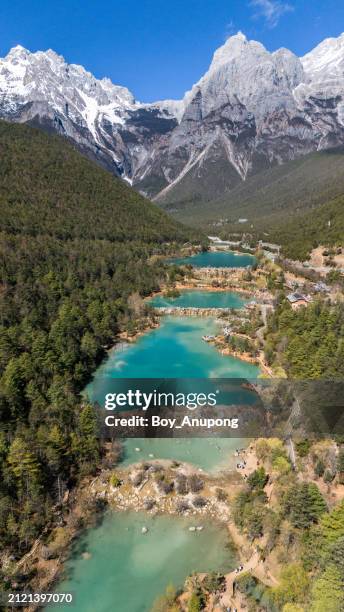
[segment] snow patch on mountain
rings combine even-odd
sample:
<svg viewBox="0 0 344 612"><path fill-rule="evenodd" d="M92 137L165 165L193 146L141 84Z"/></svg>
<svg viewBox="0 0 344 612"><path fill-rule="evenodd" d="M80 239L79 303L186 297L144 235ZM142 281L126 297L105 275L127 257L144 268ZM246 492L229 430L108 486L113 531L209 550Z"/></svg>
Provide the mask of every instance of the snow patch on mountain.
<svg viewBox="0 0 344 612"><path fill-rule="evenodd" d="M238 180L246 180L248 175L274 163L280 163L312 151L344 143L344 34L337 38L327 39L301 59L284 47L271 53L259 42L248 39L239 31L215 51L208 70L181 100L168 100L141 104L127 88L113 84L109 78L97 79L81 66L67 63L64 58L51 50L31 52L21 46L14 47L0 62L0 117L10 120L35 123L56 131L73 140L86 153L151 197L170 197L177 184L179 195L190 178L189 190L195 186L199 198L205 188L207 198L212 197L211 189L228 190ZM218 176L214 167L222 168Z"/></svg>
<svg viewBox="0 0 344 612"><path fill-rule="evenodd" d="M109 79L98 80L81 66L73 64L67 64L63 57L51 50L32 53L20 46L12 48L5 58L0 60L0 90L3 100L13 106L28 102L42 102L47 103L67 117L71 111L75 116L80 115L93 135L95 134L95 124L99 112L108 112L110 117L116 119L118 114L135 106L135 98L127 88L113 85Z"/></svg>
<svg viewBox="0 0 344 612"><path fill-rule="evenodd" d="M151 103L142 104L141 106L147 108L156 108L164 113L176 118L180 122L182 118L183 114L185 110L185 104L184 99L180 100L175 100L170 99Z"/></svg>
<svg viewBox="0 0 344 612"><path fill-rule="evenodd" d="M304 69L308 77L313 80L325 77L327 79L333 77L338 77L343 78L344 60L344 33L337 38L327 38L311 51L301 58Z"/></svg>

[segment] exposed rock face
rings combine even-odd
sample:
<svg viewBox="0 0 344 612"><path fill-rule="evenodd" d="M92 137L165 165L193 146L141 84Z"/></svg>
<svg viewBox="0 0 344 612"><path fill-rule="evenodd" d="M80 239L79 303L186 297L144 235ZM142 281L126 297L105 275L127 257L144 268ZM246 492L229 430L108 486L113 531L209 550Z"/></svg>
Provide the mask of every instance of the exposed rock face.
<svg viewBox="0 0 344 612"><path fill-rule="evenodd" d="M21 47L15 47L0 63L0 116L5 119L36 124L69 137L79 148L148 195L161 201L178 202L196 198L212 199L226 192L250 175L275 163L281 163L312 151L344 143L344 34L337 39L328 39L301 59L285 48L270 54L259 42L249 41L239 32L216 51L208 71L180 101L169 100L152 104L139 104L126 88L114 85L107 79L98 80L80 66L68 65L63 58L52 51L32 53Z"/></svg>
<svg viewBox="0 0 344 612"><path fill-rule="evenodd" d="M170 169L170 184L158 195L158 199L167 199L174 201L192 198L194 194L213 198L223 193L252 173L257 172L274 163L281 163L311 151L343 143L344 134L342 120L344 116L342 97L344 90L343 68L344 58L344 35L340 42L336 40L326 41L326 52L319 52L318 48L301 60L284 48L271 54L259 43L247 40L241 33L228 40L215 54L209 70L184 98L185 110L180 123L170 136L167 163ZM185 163L181 172L179 169L181 157ZM320 62L321 70L316 69Z"/></svg>
<svg viewBox="0 0 344 612"><path fill-rule="evenodd" d="M130 179L134 176L137 165L141 166L152 142L177 125L177 120L165 110L164 103L153 105L142 105L137 103L131 93L124 87L113 85L109 79L98 80L81 66L67 64L62 57L51 51L32 53L17 45L0 63L0 117L19 122L29 122L57 132L70 138L84 151L101 162L114 172Z"/></svg>

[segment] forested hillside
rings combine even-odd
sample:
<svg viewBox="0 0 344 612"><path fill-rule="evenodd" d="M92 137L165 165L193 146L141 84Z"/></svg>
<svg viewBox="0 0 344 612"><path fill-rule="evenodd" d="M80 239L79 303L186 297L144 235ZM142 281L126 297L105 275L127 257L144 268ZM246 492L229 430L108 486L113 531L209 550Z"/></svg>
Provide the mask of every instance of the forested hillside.
<svg viewBox="0 0 344 612"><path fill-rule="evenodd" d="M320 244L335 245L344 242L344 149L339 148L310 154L302 158L273 168L255 175L239 185L221 199L204 203L195 201L173 206L170 211L176 218L187 222L194 219L210 233L222 235L225 239L229 232L249 232L259 237L265 237L268 232L271 241L276 241L282 244L285 255L297 259L306 259L311 249ZM238 219L246 219L246 223L240 223Z"/></svg>
<svg viewBox="0 0 344 612"><path fill-rule="evenodd" d="M1 229L12 234L48 235L61 239L102 239L111 241L130 242L137 240L146 243L161 243L177 240L186 241L190 236L190 232L172 220L157 207L128 187L124 182L114 179L112 175L86 159L62 138L47 135L38 130L24 126L0 122L0 183Z"/></svg>
<svg viewBox="0 0 344 612"><path fill-rule="evenodd" d="M302 261L307 259L312 249L320 245L331 246L341 246L344 242L344 190L343 194L329 201L313 210L296 215L291 215L280 223L276 223L271 227L270 232L271 240L282 245L284 255L292 259Z"/></svg>
<svg viewBox="0 0 344 612"><path fill-rule="evenodd" d="M172 252L173 244L195 238L194 234L169 218L161 211L121 182L83 157L63 140L22 125L12 125L0 122L0 251L1 273L0 316L0 548L10 548L16 554L29 546L52 515L52 505L61 500L66 489L82 475L93 471L99 459L94 413L89 406L82 406L79 393L104 354L104 347L112 342L119 326L132 318L127 299L133 294L145 295L155 289L167 270L155 255Z"/></svg>
<svg viewBox="0 0 344 612"><path fill-rule="evenodd" d="M281 365L290 378L309 380L323 378L328 380L342 379L344 375L344 306L342 302L332 305L319 301L297 311L292 310L287 300L283 298L269 319L265 352L268 363L277 366Z"/></svg>
<svg viewBox="0 0 344 612"><path fill-rule="evenodd" d="M222 218L233 224L237 222L239 218L247 218L250 223L258 220L267 221L272 217L279 218L282 214L298 213L322 204L344 193L344 148L336 148L310 154L296 160L279 165L259 173L247 179L222 198L203 204L194 203L193 209L174 206L176 216L185 219L190 218L197 208L199 221L211 221Z"/></svg>

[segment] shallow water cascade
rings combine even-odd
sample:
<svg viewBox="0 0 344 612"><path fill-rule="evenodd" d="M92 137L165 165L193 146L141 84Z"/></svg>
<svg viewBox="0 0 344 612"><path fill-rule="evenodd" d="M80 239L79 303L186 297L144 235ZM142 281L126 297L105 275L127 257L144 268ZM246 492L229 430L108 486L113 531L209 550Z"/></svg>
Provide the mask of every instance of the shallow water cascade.
<svg viewBox="0 0 344 612"><path fill-rule="evenodd" d="M171 259L170 262L179 265L185 265L189 264L197 268L245 268L251 266L255 263L256 259L254 256L247 253L242 253L231 251L207 251L205 252L197 253L196 255Z"/></svg>
<svg viewBox="0 0 344 612"><path fill-rule="evenodd" d="M228 291L212 291L188 290L186 291L181 291L179 296L174 298L168 297L161 295L156 296L149 301L149 304L155 308L166 307L197 308L230 308L237 309L242 308L247 301L237 293Z"/></svg>
<svg viewBox="0 0 344 612"><path fill-rule="evenodd" d="M67 578L57 586L60 591L75 593L74 609L81 612L111 612L116 609L125 612L149 612L154 600L171 582L178 588L193 571L230 571L236 563L227 539L225 527L205 521L199 525L200 518L184 518L172 516L155 516L127 511L107 513L101 525L86 532L78 541L66 566ZM159 327L139 337L136 342L112 349L85 390L91 401L103 403L105 382L115 378L234 378L255 379L259 373L259 367L230 356L224 356L211 344L204 341L203 336L216 335L223 324L211 317L189 316L163 316ZM234 467L234 450L242 445L243 440L219 438L187 439L126 439L123 466L150 459L173 459L193 464L196 469L209 472ZM195 290L183 292L175 301L177 306L231 308L243 308L246 299L232 292L208 292ZM252 265L252 256L229 253L202 253L192 259L216 256L217 267L234 258L236 266ZM155 297L152 301L154 306L164 306L164 298ZM188 531L198 525L204 528L199 531ZM236 399L240 403L240 394L248 391L240 391ZM149 530L143 534L142 527ZM89 555L81 555L84 550Z"/></svg>
<svg viewBox="0 0 344 612"><path fill-rule="evenodd" d="M203 334L215 334L219 324L211 318L170 316L163 318L160 327L142 336L134 343L119 351L113 350L106 361L101 365L86 391L92 401L102 402L104 395L104 381L105 377L116 378L242 378L255 379L260 371L258 367L232 357L221 355L214 346L201 340ZM193 463L203 469L210 471L225 466L229 467L229 462L233 462L233 451L241 442L237 439L220 439L212 440L195 438L190 440L160 439L130 439L126 441L124 460L126 465L142 460L148 460L152 454L156 458L166 458Z"/></svg>

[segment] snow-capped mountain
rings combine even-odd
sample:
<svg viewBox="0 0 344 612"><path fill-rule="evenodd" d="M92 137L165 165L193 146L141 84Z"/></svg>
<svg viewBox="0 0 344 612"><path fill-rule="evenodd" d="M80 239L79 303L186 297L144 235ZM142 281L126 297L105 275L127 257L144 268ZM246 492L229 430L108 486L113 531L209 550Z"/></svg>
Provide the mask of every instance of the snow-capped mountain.
<svg viewBox="0 0 344 612"><path fill-rule="evenodd" d="M344 143L343 115L344 71L340 69L340 62L344 62L344 35L338 40L332 39L323 43L304 58L299 58L287 49L282 49L270 54L259 42L249 41L240 33L228 39L224 45L216 51L208 71L183 99L185 109L180 123L171 133L167 149L159 159L161 166L169 169L168 182L157 198L173 201L185 201L199 197L211 199L227 191L251 174L259 171L275 163L281 163L312 151ZM317 65L321 63L321 71L316 72Z"/></svg>
<svg viewBox="0 0 344 612"><path fill-rule="evenodd" d="M125 87L115 85L108 79L99 80L80 66L66 63L63 58L52 51L32 53L20 46L13 48L5 58L0 60L0 116L8 120L31 123L67 136L84 152L127 180L139 190L158 200L181 201L198 198L211 199L227 191L250 175L276 163L281 163L312 151L344 143L344 34L336 39L327 39L301 59L285 48L270 54L259 42L247 40L241 32L229 38L215 53L208 71L180 101L169 100L148 104L139 103Z"/></svg>
<svg viewBox="0 0 344 612"><path fill-rule="evenodd" d="M132 165L136 155L139 159L146 154L140 149L141 131L148 142L151 135L155 136L171 129L177 123L173 115L177 112L178 102L169 101L148 105L137 103L127 88L115 85L107 78L98 80L81 66L66 63L64 58L51 51L32 53L20 46L15 46L4 59L0 59L0 116L5 119L21 122L29 122L60 133L75 141L79 147L92 157L96 158L116 173L123 175L130 180L133 174Z"/></svg>

